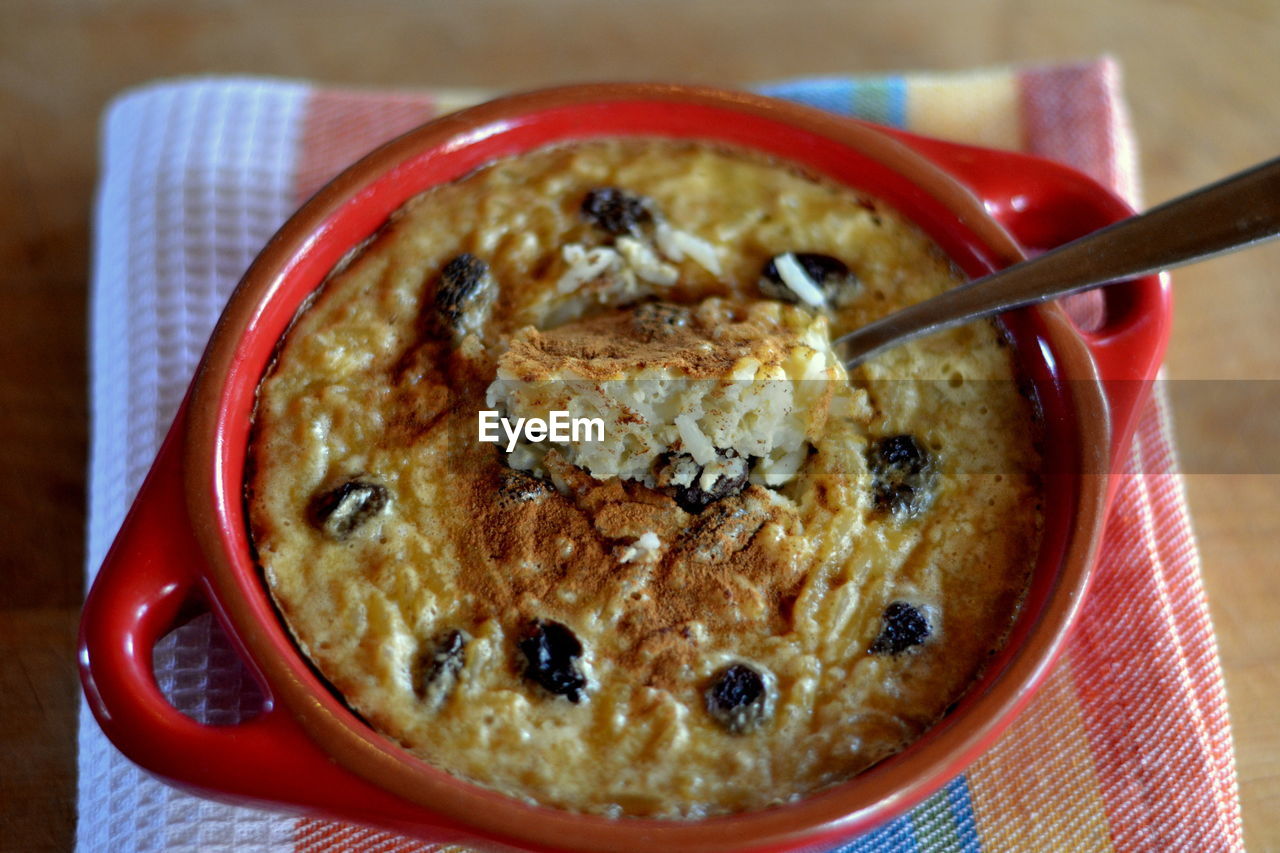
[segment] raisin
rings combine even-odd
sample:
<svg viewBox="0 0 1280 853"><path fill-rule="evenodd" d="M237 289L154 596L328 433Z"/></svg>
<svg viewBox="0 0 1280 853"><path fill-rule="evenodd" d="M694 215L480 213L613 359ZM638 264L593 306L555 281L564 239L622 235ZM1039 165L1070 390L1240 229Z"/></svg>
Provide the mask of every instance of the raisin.
<svg viewBox="0 0 1280 853"><path fill-rule="evenodd" d="M496 295L496 286L486 263L470 253L462 253L451 260L442 268L434 299L435 308L442 323L458 337L479 330Z"/></svg>
<svg viewBox="0 0 1280 853"><path fill-rule="evenodd" d="M384 509L388 502L388 492L383 485L353 479L332 490L319 494L310 502L309 513L312 523L331 538L341 541L347 538L357 529Z"/></svg>
<svg viewBox="0 0 1280 853"><path fill-rule="evenodd" d="M574 703L580 702L587 682L577 663L583 652L581 643L572 631L563 624L548 620L534 620L527 635L519 641L518 646L527 661L524 676L554 694L564 696Z"/></svg>
<svg viewBox="0 0 1280 853"><path fill-rule="evenodd" d="M470 638L462 630L452 629L438 636L419 657L413 668L413 689L418 697L434 707L442 703L455 686L465 664L464 649Z"/></svg>
<svg viewBox="0 0 1280 853"><path fill-rule="evenodd" d="M674 495L674 491L679 485L692 483L701 472L702 467L698 465L691 455L682 453L664 453L655 460L653 472L656 485L660 488L668 490Z"/></svg>
<svg viewBox="0 0 1280 853"><path fill-rule="evenodd" d="M498 503L508 506L540 500L552 493L554 489L542 480L520 470L505 468L500 472L498 487Z"/></svg>
<svg viewBox="0 0 1280 853"><path fill-rule="evenodd" d="M873 444L868 451L868 461L873 477L872 489L874 502L877 509L905 519L917 515L928 507L937 478L936 466L931 456L914 436L902 434L882 438Z"/></svg>
<svg viewBox="0 0 1280 853"><path fill-rule="evenodd" d="M488 271L488 264L469 253L463 253L450 260L444 267L441 273L441 280L435 296L436 306L441 313L451 317L456 316L465 302L474 296L483 283Z"/></svg>
<svg viewBox="0 0 1280 853"><path fill-rule="evenodd" d="M645 198L615 187L599 187L588 192L581 205L581 214L588 221L612 235L618 236L637 233L640 225L651 222L653 218L652 202Z"/></svg>
<svg viewBox="0 0 1280 853"><path fill-rule="evenodd" d="M883 625L880 633L868 649L870 654L896 655L912 647L922 644L931 634L929 623L923 614L913 606L903 601L894 601L886 609L883 615Z"/></svg>
<svg viewBox="0 0 1280 853"><path fill-rule="evenodd" d="M698 467L689 483L672 485L669 492L681 508L690 513L698 513L717 500L740 493L747 485L749 470L748 462L734 450L716 448L718 463L713 463L721 472L706 489L700 485L706 468ZM688 454L675 454L667 457L657 475L658 483L671 480L678 465L696 465Z"/></svg>
<svg viewBox="0 0 1280 853"><path fill-rule="evenodd" d="M829 305L842 305L847 296L855 292L860 285L858 278L853 274L845 263L832 256L810 252L793 252L794 256L806 274L822 292ZM777 268L777 260L780 255L776 255L766 262L762 269L758 285L761 292L768 297L794 303L802 301L784 282Z"/></svg>
<svg viewBox="0 0 1280 853"><path fill-rule="evenodd" d="M705 695L705 703L708 713L730 732L736 734L746 732L760 724L769 714L769 698L763 676L751 667L744 664L733 664L716 673Z"/></svg>
<svg viewBox="0 0 1280 853"><path fill-rule="evenodd" d="M703 511L679 534L679 546L691 563L722 563L732 560L749 546L752 539L770 518L758 501L718 501L711 504Z"/></svg>
<svg viewBox="0 0 1280 853"><path fill-rule="evenodd" d="M632 322L636 330L650 340L669 335L679 328L687 326L690 318L690 310L684 306L660 302L648 302L635 307L632 317Z"/></svg>

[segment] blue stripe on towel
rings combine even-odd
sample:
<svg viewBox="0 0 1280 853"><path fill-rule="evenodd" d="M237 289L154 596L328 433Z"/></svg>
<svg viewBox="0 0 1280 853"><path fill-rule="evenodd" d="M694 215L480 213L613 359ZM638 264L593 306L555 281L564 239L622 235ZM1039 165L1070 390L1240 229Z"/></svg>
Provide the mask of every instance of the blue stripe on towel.
<svg viewBox="0 0 1280 853"><path fill-rule="evenodd" d="M795 102L841 114L850 114L854 90L860 84L849 78L809 78L764 85L756 88L762 94Z"/></svg>
<svg viewBox="0 0 1280 853"><path fill-rule="evenodd" d="M962 775L951 781L945 789L949 799L963 853L980 853L982 847L978 833L975 813L966 776Z"/></svg>
<svg viewBox="0 0 1280 853"><path fill-rule="evenodd" d="M919 853L911 817L909 813L856 838L848 844L834 849L830 853L897 853Z"/></svg>
<svg viewBox="0 0 1280 853"><path fill-rule="evenodd" d="M904 127L907 119L906 110L907 85L905 77L898 75L861 78L817 77L767 84L755 88L761 94L793 101L844 115L850 115L883 124Z"/></svg>

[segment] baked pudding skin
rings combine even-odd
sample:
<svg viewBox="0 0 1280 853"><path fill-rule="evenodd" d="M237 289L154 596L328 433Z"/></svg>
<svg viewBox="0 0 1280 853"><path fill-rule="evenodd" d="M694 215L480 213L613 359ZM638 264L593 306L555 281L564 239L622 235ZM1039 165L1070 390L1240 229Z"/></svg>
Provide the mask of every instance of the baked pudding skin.
<svg viewBox="0 0 1280 853"><path fill-rule="evenodd" d="M894 349L850 372L827 363L815 327L833 337L962 282L960 274L920 231L881 203L785 163L717 146L655 139L598 141L553 147L496 162L410 202L301 309L258 391L246 489L252 539L268 587L297 644L342 697L377 730L452 774L531 803L601 815L682 818L766 808L841 782L903 748L936 722L975 680L1014 622L1038 551L1042 522L1038 415L995 323L976 323ZM478 411L527 405L530 382L561 391L583 377L554 360L526 376L507 370L516 388L491 390L522 342L599 363L566 343L613 327L633 330L629 363L611 375L670 428L650 447L635 428L591 457L546 443L507 452L477 439ZM742 346L720 374L690 372L676 340L714 355ZM727 402L690 415L690 382L721 382ZM749 414L776 403L775 419L744 422ZM765 366L743 375L742 357ZM683 392L678 411L661 408Z"/></svg>

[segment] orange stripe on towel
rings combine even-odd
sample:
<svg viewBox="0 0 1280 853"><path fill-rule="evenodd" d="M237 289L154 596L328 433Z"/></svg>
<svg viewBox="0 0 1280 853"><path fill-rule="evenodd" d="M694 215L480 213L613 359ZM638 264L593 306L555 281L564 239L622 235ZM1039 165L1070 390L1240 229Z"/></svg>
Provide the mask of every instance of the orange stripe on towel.
<svg viewBox="0 0 1280 853"><path fill-rule="evenodd" d="M1106 809L1101 796L1096 769L1086 743L1085 727L1072 681L1071 667L1064 660L1055 668L1035 697L1000 741L969 769L967 776L983 851L1019 851L1043 849L1046 843L1059 850L1107 851L1111 849Z"/></svg>
<svg viewBox="0 0 1280 853"><path fill-rule="evenodd" d="M340 171L379 145L429 120L437 114L437 98L423 93L379 94L375 97L358 91L317 89L310 95L298 147L299 152L295 187L299 202L308 198Z"/></svg>
<svg viewBox="0 0 1280 853"><path fill-rule="evenodd" d="M294 826L294 848L297 853L333 853L338 850L347 853L473 853L472 849L452 844L427 843L390 832L359 826L309 818L299 818Z"/></svg>
<svg viewBox="0 0 1280 853"><path fill-rule="evenodd" d="M1240 849L1240 830L1236 815L1234 774L1230 773L1229 735L1222 709L1216 654L1202 591L1177 564L1188 560L1186 527L1171 524L1167 503L1181 498L1168 492L1167 473L1154 470L1140 473L1142 464L1159 464L1167 441L1155 403L1148 403L1126 469L1128 474L1118 493L1089 599L1067 655L1076 665L1081 708L1119 850L1203 850Z"/></svg>

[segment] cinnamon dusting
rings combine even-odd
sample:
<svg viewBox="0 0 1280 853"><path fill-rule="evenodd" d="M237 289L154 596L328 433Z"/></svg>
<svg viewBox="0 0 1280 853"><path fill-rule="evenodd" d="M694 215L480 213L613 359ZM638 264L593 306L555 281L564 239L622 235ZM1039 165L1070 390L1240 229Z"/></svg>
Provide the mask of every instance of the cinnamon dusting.
<svg viewBox="0 0 1280 853"><path fill-rule="evenodd" d="M654 306L684 312L687 316L672 317L655 312L627 311L609 313L542 332L531 326L518 330L501 362L505 372L526 382L569 376L592 380L621 379L652 367L669 369L673 374L692 379L722 379L731 374L739 360L750 355L765 363L781 361L795 334L782 334L777 327L745 320L724 322L729 317L711 317L676 306L658 304Z"/></svg>
<svg viewBox="0 0 1280 853"><path fill-rule="evenodd" d="M623 612L617 623L616 652L621 663L648 685L672 690L686 680L699 653L695 623L712 633L749 623L757 630L784 631L785 602L794 597L803 569L756 537L765 524L795 525L794 512L757 486L720 501L698 515L690 515L666 495L636 482L599 481L557 458L554 450L547 458L569 484L568 495L547 488L536 499L515 503L496 499L506 483L504 466L494 456L479 467L466 489L468 523L459 528L465 563L458 582L486 609L485 617L569 619L599 611L606 602L621 602ZM647 566L621 562L619 548L651 530L663 542L658 561Z"/></svg>

